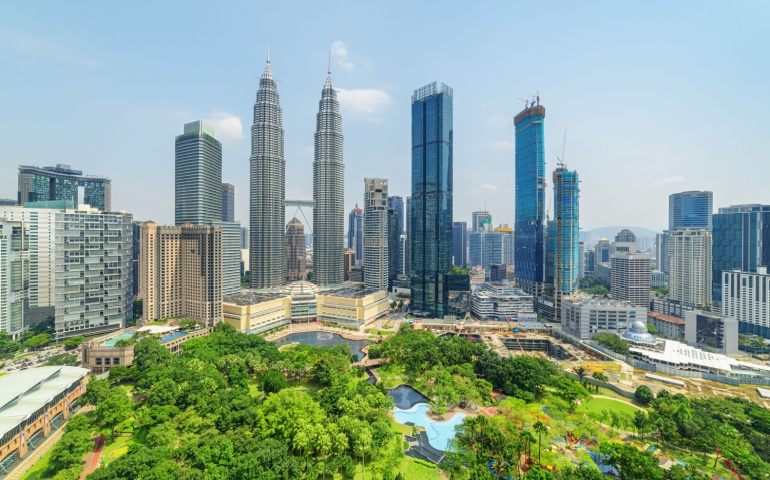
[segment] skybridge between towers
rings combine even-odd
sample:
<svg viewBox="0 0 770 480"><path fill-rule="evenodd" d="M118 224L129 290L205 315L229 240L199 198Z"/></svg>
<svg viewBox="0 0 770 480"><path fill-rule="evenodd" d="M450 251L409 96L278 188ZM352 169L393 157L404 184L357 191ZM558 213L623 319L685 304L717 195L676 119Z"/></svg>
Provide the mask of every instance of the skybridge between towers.
<svg viewBox="0 0 770 480"><path fill-rule="evenodd" d="M308 208L313 209L315 204L313 200L292 200L284 199L284 206L287 208L292 207L296 207L293 217L295 217L298 211L301 214L312 235L312 224L304 213L303 208Z"/></svg>

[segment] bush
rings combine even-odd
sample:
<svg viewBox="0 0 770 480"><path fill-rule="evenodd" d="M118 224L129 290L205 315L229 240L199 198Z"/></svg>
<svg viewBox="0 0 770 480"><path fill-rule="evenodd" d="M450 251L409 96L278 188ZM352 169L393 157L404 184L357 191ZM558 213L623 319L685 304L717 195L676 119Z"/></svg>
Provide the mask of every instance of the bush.
<svg viewBox="0 0 770 480"><path fill-rule="evenodd" d="M627 354L630 348L629 344L625 341L615 335L608 333L602 333L593 336L593 340L612 351L623 355Z"/></svg>
<svg viewBox="0 0 770 480"><path fill-rule="evenodd" d="M655 397L652 391L648 386L644 385L640 385L635 392L635 399L641 403L646 404L644 405L649 405Z"/></svg>

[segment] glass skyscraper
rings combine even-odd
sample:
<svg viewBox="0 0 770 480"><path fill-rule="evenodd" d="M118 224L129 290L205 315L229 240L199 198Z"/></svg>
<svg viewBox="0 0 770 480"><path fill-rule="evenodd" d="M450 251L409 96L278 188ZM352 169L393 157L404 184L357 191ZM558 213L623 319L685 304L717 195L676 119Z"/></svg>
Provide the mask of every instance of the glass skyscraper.
<svg viewBox="0 0 770 480"><path fill-rule="evenodd" d="M358 203L349 214L347 242L347 247L355 251L355 262L358 266L362 263L363 257L363 223L364 215L363 210L358 207Z"/></svg>
<svg viewBox="0 0 770 480"><path fill-rule="evenodd" d="M52 201L59 200L71 200L74 208L80 203L89 205L101 211L111 211L111 180L103 177L84 175L82 171L72 169L69 165L59 164L54 167L19 166L18 183L18 204L23 205L30 202ZM83 187L83 195L79 196L79 187Z"/></svg>
<svg viewBox="0 0 770 480"><path fill-rule="evenodd" d="M720 208L718 213L713 216L712 292L713 302L721 302L722 296L723 272L734 270L739 270L743 272L757 272L757 267L770 267L770 205L748 204Z"/></svg>
<svg viewBox="0 0 770 480"><path fill-rule="evenodd" d="M576 290L580 267L579 216L579 177L576 171L570 171L565 167L561 166L553 172L554 196L554 219L553 223L554 233L554 289L556 305L556 318L560 319L560 308L561 296L571 294Z"/></svg>
<svg viewBox="0 0 770 480"><path fill-rule="evenodd" d="M514 118L516 144L515 155L515 198L514 257L515 275L518 286L526 292L533 295L542 295L545 277L544 225L545 213L545 187L544 125L545 107L538 104L527 107Z"/></svg>
<svg viewBox="0 0 770 480"><path fill-rule="evenodd" d="M468 253L468 233L467 222L453 222L453 236L452 249L454 265L464 268L467 268Z"/></svg>
<svg viewBox="0 0 770 480"><path fill-rule="evenodd" d="M226 183L222 183L222 216L221 220L227 222L234 222L235 220L234 212L235 204L235 188L232 184Z"/></svg>
<svg viewBox="0 0 770 480"><path fill-rule="evenodd" d="M222 182L222 147L220 142L216 140L213 128L200 121L184 124L184 133L175 138L175 225L179 226L188 222L194 225L202 225L208 222L221 220L222 214L221 196Z"/></svg>
<svg viewBox="0 0 770 480"><path fill-rule="evenodd" d="M448 293L445 278L452 266L453 168L453 91L448 85L434 83L415 90L412 100L412 182L410 235L411 275L411 302L413 311L426 316L443 317L446 311L445 303Z"/></svg>
<svg viewBox="0 0 770 480"><path fill-rule="evenodd" d="M669 198L669 232L681 228L703 228L712 229L713 204L713 192L707 191L689 191L685 192L671 194Z"/></svg>

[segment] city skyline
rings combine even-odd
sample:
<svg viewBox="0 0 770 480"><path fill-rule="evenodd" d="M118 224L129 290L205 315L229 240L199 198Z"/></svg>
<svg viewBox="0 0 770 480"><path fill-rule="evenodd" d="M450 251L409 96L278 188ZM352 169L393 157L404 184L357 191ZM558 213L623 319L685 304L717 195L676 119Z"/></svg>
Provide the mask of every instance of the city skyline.
<svg viewBox="0 0 770 480"><path fill-rule="evenodd" d="M757 42L752 24L767 7L747 5L694 16L685 6L676 6L662 19L654 8L644 8L630 25L625 5L601 9L606 21L589 33L581 27L598 13L599 6L554 8L552 22L540 34L542 46L531 53L516 50L515 38L540 27L525 23L514 30L498 28L503 20L537 12L526 5L503 5L484 31L474 28L478 40L472 46L452 38L442 54L432 58L404 47L416 41L412 31L386 48L376 43L380 24L362 31L354 20L366 17L369 5L343 12L324 27L298 18L308 32L299 39L289 35L287 6L268 6L246 36L235 26L222 37L197 38L185 32L173 36L162 32L178 12L162 6L154 19L136 18L150 32L149 39L127 47L104 35L106 28L121 34L124 25L108 17L114 7L100 5L91 16L55 4L32 20L25 19L26 5L4 4L0 9L15 25L0 25L0 62L9 67L3 98L7 113L0 139L8 148L2 167L48 164L40 159L62 156L60 161L114 179L114 209L131 211L137 219L172 223L171 213L153 214L156 205L171 204L173 195L162 187L173 179L172 148L165 142L184 122L209 119L223 140L224 181L236 185L237 220L247 224L248 113L267 42L272 37L277 76L286 119L287 197L311 199L313 113L330 46L346 126L347 154L358 161L346 170L346 212L362 197L356 186L366 175L390 178L392 195L408 195L408 179L396 174L408 168L408 96L414 86L440 76L462 94L457 110L455 221L466 220L486 202L498 223L513 223L512 116L524 105L517 98L529 98L537 92L550 107L545 159L552 163L561 150L562 132L567 128L566 162L585 174L583 228L629 223L659 231L665 229L666 197L673 191L714 190L714 208L745 203L770 203L762 194L748 199L743 191L760 191L761 180L769 170L758 144L766 123L750 105L767 103L768 93L750 78L763 78L768 65L752 61L766 41ZM752 100L734 105L745 121L718 132L714 123L720 103L713 92L737 90ZM226 6L206 14L219 21L246 24L256 6ZM50 119L35 116L52 142L35 142L31 120L45 105L54 111ZM746 178L736 169L721 169L723 158L735 158L756 174ZM193 9L180 15L191 28L210 20ZM655 28L654 42L637 42L646 30L635 25L647 21ZM0 178L0 197L14 197L13 179ZM211 68L197 69L192 59L201 52L212 60ZM520 56L510 67L494 60L514 51ZM404 19L402 4L396 4L384 20ZM520 65L529 62L550 66L521 73ZM68 123L53 126L60 110L67 109ZM739 29L724 21L734 17L750 23ZM660 117L656 110L663 104L678 114ZM466 68L448 57L469 59L477 68ZM122 114L106 123L98 120L117 108ZM612 202L626 194L646 202ZM720 41L711 34L717 26L728 30ZM735 146L721 141L730 136L743 139ZM320 11L320 6L309 5L307 19ZM138 16L140 9L128 6L125 16ZM37 96L10 94L32 90L44 92ZM155 72L152 80L141 78L149 68ZM573 36L574 44L564 48L564 38ZM129 141L137 135L145 140L139 145ZM740 77L727 72L750 71ZM448 27L459 24L457 19L449 19ZM617 68L607 71L609 58Z"/></svg>

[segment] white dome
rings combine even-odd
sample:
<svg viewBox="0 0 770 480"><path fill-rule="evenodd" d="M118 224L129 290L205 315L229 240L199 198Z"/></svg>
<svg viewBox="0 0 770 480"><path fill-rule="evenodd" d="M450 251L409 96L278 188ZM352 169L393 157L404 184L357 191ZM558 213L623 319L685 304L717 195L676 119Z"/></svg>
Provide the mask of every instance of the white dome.
<svg viewBox="0 0 770 480"><path fill-rule="evenodd" d="M654 344L656 340L654 335L648 333L647 326L644 322L636 320L638 321L633 322L630 329L623 334L623 339L624 339L633 343L637 343Z"/></svg>

